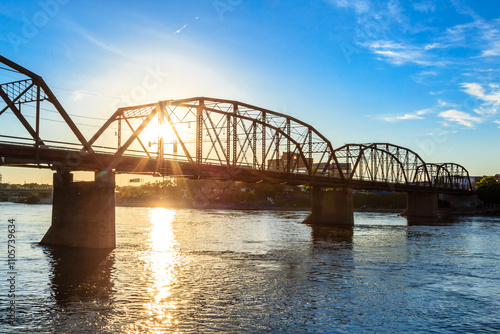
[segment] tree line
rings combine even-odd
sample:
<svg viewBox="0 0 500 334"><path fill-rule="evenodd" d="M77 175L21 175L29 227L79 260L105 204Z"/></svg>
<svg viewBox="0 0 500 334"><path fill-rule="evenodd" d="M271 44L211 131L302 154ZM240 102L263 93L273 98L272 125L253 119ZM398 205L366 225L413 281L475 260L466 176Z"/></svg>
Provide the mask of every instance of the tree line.
<svg viewBox="0 0 500 334"><path fill-rule="evenodd" d="M493 176L489 176L483 178L476 184L477 194L480 200L488 204L500 204L500 183Z"/></svg>

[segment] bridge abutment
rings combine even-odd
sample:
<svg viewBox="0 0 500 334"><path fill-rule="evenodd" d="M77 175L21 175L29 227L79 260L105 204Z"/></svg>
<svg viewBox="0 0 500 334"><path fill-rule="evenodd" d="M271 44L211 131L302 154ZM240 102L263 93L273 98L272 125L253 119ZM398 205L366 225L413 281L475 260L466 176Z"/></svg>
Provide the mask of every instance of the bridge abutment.
<svg viewBox="0 0 500 334"><path fill-rule="evenodd" d="M41 244L61 246L108 249L116 248L115 217L115 173L104 171L95 173L95 181L89 182L73 182L73 175L68 172L59 175L55 173L53 179L54 190L53 197L52 224L42 240Z"/></svg>
<svg viewBox="0 0 500 334"><path fill-rule="evenodd" d="M321 187L313 187L311 211L310 215L306 218L305 223L311 224L344 227L351 227L354 225L353 204L353 198L352 189L348 188L343 188L339 190L326 191L321 189Z"/></svg>

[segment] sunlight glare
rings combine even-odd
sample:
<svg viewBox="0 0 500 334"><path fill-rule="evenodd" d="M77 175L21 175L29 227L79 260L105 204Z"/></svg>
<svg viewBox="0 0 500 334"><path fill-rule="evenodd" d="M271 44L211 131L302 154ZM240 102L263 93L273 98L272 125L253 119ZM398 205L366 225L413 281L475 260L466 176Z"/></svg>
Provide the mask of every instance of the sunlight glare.
<svg viewBox="0 0 500 334"><path fill-rule="evenodd" d="M166 123L162 123L164 124L159 125L158 132L160 138L161 136L164 140L164 143L169 144L167 143L172 143L175 139L176 136L175 135L173 130L170 125L171 124Z"/></svg>
<svg viewBox="0 0 500 334"><path fill-rule="evenodd" d="M151 210L151 229L150 233L151 247L151 252L149 260L149 266L151 270L151 275L154 280L150 291L154 295L151 302L146 304L147 313L150 317L150 321L153 322L153 326L159 324L171 326L175 326L175 320L171 311L177 308L177 302L171 298L172 288L176 281L180 262L178 258L179 255L177 250L173 225L176 213L176 211L162 208L155 208Z"/></svg>

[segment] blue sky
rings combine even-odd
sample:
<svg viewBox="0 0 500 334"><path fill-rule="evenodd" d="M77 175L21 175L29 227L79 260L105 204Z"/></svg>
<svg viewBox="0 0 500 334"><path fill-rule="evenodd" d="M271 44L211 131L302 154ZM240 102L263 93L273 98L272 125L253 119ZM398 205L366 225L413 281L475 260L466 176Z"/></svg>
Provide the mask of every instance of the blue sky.
<svg viewBox="0 0 500 334"><path fill-rule="evenodd" d="M313 125L337 146L353 142L389 142L414 149L428 162L454 162L462 164L474 175L500 173L500 156L496 152L500 133L500 4L496 1L451 0L447 1L418 0L414 1L324 0L279 1L222 0L146 1L99 1L56 0L26 1L3 0L0 4L0 53L43 76L88 139L118 106L195 96L207 96L233 99L289 114ZM50 172L0 168L7 181L51 181ZM60 123L55 123L47 135L67 139L67 134ZM15 119L3 114L0 124L14 132Z"/></svg>

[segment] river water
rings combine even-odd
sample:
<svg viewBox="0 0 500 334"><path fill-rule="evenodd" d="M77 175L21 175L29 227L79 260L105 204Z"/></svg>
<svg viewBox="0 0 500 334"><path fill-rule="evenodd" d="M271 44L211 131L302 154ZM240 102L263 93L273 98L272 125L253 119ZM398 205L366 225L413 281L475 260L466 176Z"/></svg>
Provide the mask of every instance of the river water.
<svg viewBox="0 0 500 334"><path fill-rule="evenodd" d="M407 226L406 220L393 214L355 213L356 225L352 231L318 228L300 224L308 213L289 211L239 211L117 207L116 212L117 248L111 252L81 251L43 247L37 244L50 225L51 206L0 203L1 223L0 238L1 310L0 333L163 333L256 332L260 333L309 332L347 333L376 332L414 332L439 333L500 331L500 218L461 218L431 226ZM9 269L7 259L8 219L16 219L16 265ZM11 275L15 278L15 298L8 298ZM9 303L14 300L16 321L11 325Z"/></svg>

